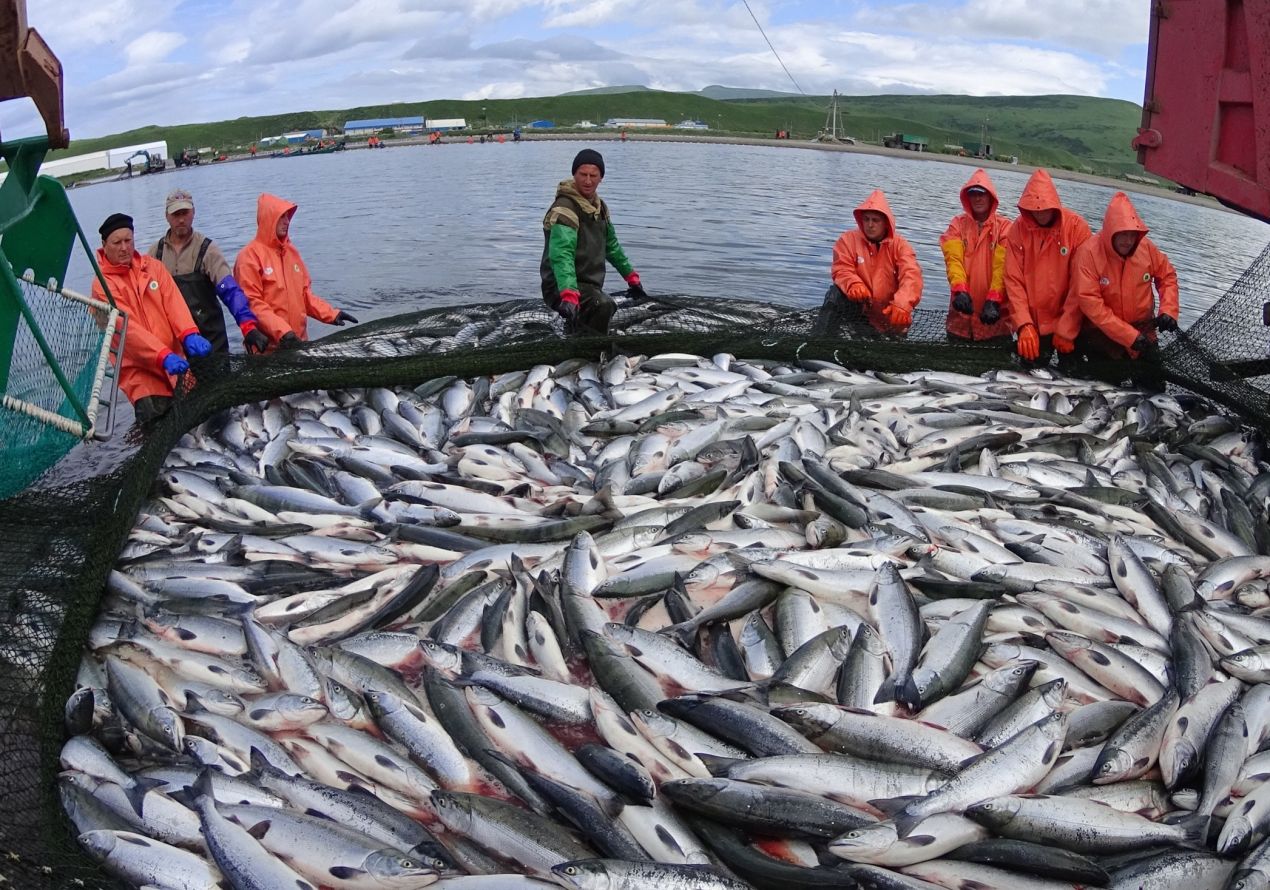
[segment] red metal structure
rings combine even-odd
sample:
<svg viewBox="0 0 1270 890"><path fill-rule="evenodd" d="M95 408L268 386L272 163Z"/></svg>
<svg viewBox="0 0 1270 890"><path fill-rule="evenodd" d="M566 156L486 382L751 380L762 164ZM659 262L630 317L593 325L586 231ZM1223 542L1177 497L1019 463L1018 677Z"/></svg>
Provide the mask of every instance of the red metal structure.
<svg viewBox="0 0 1270 890"><path fill-rule="evenodd" d="M1143 122L1133 143L1140 161L1149 171L1216 198L1235 209L1270 222L1270 0L1153 0Z"/></svg>

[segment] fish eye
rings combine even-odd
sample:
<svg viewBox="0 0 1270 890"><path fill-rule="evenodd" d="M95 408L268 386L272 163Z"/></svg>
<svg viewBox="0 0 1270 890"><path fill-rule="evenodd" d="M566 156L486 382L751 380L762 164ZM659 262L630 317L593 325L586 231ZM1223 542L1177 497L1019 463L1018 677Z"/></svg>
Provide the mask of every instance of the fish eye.
<svg viewBox="0 0 1270 890"><path fill-rule="evenodd" d="M406 869L411 869L415 868L415 864L412 860L406 859L400 859L399 862L399 866Z"/></svg>
<svg viewBox="0 0 1270 890"><path fill-rule="evenodd" d="M569 866L564 869L566 875L571 875L577 874L577 868L574 866Z"/></svg>

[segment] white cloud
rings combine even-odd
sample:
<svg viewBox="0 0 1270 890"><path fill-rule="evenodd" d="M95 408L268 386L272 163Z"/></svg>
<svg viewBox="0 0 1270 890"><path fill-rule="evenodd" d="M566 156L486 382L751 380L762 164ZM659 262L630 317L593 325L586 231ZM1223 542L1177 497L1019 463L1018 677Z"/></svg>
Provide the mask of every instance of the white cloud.
<svg viewBox="0 0 1270 890"><path fill-rule="evenodd" d="M37 0L28 5L28 25L37 29L64 63L69 60L71 51L97 46L125 44L135 31L137 22L153 27L165 21L175 5L167 0L95 0L91 3L84 0Z"/></svg>
<svg viewBox="0 0 1270 890"><path fill-rule="evenodd" d="M129 66L138 66L149 65L164 61L169 54L186 43L186 37L179 33L164 31L149 31L128 43L124 50L124 56Z"/></svg>
<svg viewBox="0 0 1270 890"><path fill-rule="evenodd" d="M1061 2L1036 2L1032 0L967 0L958 6L936 3L913 3L871 8L858 17L858 23L890 30L907 30L926 34L953 35L963 38L1000 38L1046 43L1097 54L1118 53L1126 47L1146 42L1149 22L1149 5L1145 2L1127 2L1123 0L1065 0Z"/></svg>

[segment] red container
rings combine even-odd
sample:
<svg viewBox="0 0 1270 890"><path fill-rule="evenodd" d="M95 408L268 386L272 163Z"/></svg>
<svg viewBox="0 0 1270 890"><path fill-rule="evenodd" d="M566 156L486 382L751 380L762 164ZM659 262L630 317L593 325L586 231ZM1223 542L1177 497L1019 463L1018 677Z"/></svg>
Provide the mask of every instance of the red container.
<svg viewBox="0 0 1270 890"><path fill-rule="evenodd" d="M1145 169L1196 191L1212 195L1230 207L1270 222L1270 0L1153 0L1150 41L1142 126L1133 144Z"/></svg>

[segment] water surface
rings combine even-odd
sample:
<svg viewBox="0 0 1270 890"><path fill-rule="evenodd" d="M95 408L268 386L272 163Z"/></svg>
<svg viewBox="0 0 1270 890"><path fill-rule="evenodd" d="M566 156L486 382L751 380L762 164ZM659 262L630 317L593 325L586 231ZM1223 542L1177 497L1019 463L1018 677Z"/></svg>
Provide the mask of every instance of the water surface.
<svg viewBox="0 0 1270 890"><path fill-rule="evenodd" d="M435 305L537 295L542 240L541 220L582 141L553 141L510 144L420 146L207 165L70 190L71 201L95 248L97 226L111 212L124 211L136 219L138 243L146 248L166 230L162 204L168 190L183 186L195 195L198 228L214 238L231 259L254 234L256 197L266 190L300 205L290 232L310 268L316 293L364 320ZM603 143L607 174L599 192L609 203L621 242L650 292L739 297L796 306L818 305L827 285L832 246L843 229L855 226L850 212L875 188L885 189L901 231L915 247L926 281L923 307L947 307L948 292L938 238L960 207L956 195L973 168L957 164L850 153L697 143ZM1184 323L1220 298L1265 246L1270 227L1232 213L1146 195L1130 196L1180 274ZM1114 188L1057 180L1060 196L1097 229ZM992 171L1004 207L1012 211L1027 180L1026 172ZM67 278L71 288L88 290L89 266L77 257ZM623 286L610 269L609 290Z"/></svg>

